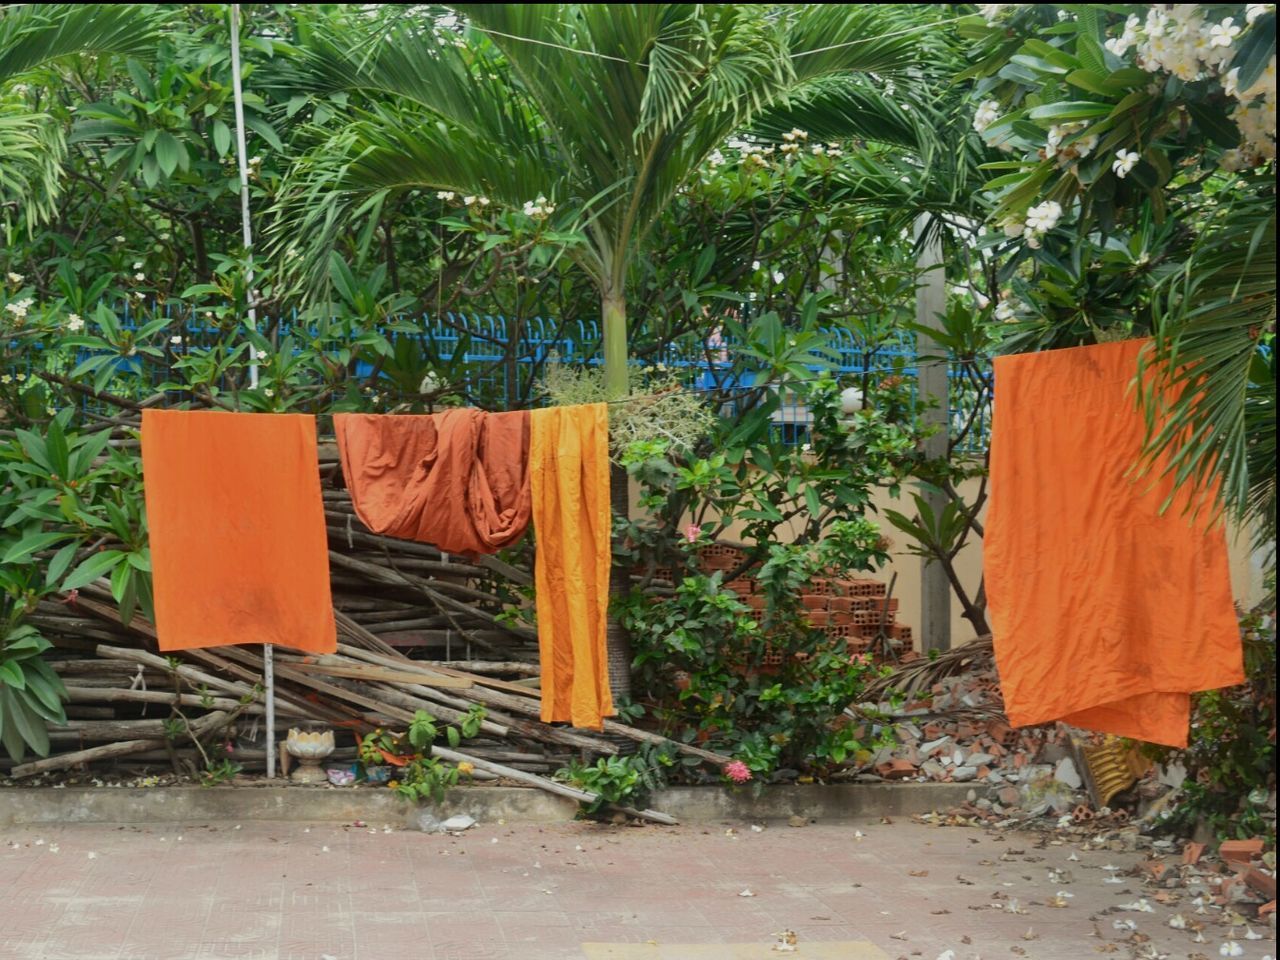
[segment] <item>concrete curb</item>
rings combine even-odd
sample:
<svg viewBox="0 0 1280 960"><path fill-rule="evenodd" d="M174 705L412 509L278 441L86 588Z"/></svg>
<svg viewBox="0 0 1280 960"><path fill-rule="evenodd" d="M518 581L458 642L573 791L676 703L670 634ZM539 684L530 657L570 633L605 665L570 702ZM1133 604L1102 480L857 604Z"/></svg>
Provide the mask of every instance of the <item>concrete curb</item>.
<svg viewBox="0 0 1280 960"><path fill-rule="evenodd" d="M129 824L222 821L247 822L264 821L413 823L423 809L440 818L465 813L482 822L554 823L572 820L578 812L576 803L533 789L501 787L473 787L451 790L439 808L417 808L385 789L285 786L266 784L244 786L127 788L0 788L0 826L81 823ZM907 816L951 807L964 802L971 785L930 783L880 784L806 785L767 787L757 799L746 788L678 787L657 792L649 805L687 822L775 820L798 816L827 822L888 816Z"/></svg>

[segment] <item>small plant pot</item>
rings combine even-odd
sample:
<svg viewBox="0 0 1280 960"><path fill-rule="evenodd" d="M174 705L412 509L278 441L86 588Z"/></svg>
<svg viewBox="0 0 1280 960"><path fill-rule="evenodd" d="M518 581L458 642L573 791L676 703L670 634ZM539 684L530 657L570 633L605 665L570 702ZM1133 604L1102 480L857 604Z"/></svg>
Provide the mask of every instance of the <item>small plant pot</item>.
<svg viewBox="0 0 1280 960"><path fill-rule="evenodd" d="M365 768L365 777L367 782L377 784L384 784L390 781L392 774L392 767L389 765L372 765Z"/></svg>

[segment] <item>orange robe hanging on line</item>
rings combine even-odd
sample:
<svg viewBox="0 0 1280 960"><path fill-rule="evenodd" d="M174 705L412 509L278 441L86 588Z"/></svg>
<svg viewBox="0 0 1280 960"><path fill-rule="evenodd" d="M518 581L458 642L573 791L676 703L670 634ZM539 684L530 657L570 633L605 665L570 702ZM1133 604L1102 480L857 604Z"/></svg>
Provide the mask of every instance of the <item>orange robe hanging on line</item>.
<svg viewBox="0 0 1280 960"><path fill-rule="evenodd" d="M1139 357L1150 341L1138 340L996 358L990 467L991 498L983 544L983 564L998 669L1008 718L1015 727L1059 721L1075 726L1173 746L1187 746L1191 693L1243 682L1242 645L1232 599L1225 533L1221 524L1185 512L1189 494L1177 492L1166 511L1159 509L1175 487L1159 470L1133 476L1146 433L1136 394Z"/></svg>
<svg viewBox="0 0 1280 960"><path fill-rule="evenodd" d="M544 722L567 721L578 727L601 729L604 717L613 714L605 645L610 567L612 560L607 405L598 404L538 409L531 412L531 444L533 520L537 536L535 571L540 657L542 666L541 717Z"/></svg>
<svg viewBox="0 0 1280 960"><path fill-rule="evenodd" d="M446 552L466 555L491 554L516 542L524 533L530 520L529 412L491 413L463 407L434 415L389 415L337 414L333 418L345 480L358 517L373 532L398 538L431 543Z"/></svg>
<svg viewBox="0 0 1280 960"><path fill-rule="evenodd" d="M271 643L313 653L335 652L336 632L330 588L327 538L319 480L315 420L311 416L146 409L142 418L142 457L158 643L163 651L248 643Z"/></svg>
<svg viewBox="0 0 1280 960"><path fill-rule="evenodd" d="M438 415L335 415L334 422L345 480L358 516L374 533L432 543L449 553L488 554L515 543L532 519L538 538L534 573L542 679L542 719L598 729L612 710L605 656L605 627L611 554L607 406L599 404L493 415L473 409L454 409Z"/></svg>

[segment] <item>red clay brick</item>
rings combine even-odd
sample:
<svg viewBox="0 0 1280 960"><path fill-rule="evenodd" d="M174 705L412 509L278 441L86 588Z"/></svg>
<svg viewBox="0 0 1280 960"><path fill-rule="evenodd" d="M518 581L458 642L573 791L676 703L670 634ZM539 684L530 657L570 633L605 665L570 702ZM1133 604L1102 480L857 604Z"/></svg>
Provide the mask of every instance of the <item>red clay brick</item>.
<svg viewBox="0 0 1280 960"><path fill-rule="evenodd" d="M885 779L902 779L913 775L916 771L916 766L908 760L895 758L877 765L875 769L877 774Z"/></svg>
<svg viewBox="0 0 1280 960"><path fill-rule="evenodd" d="M1196 842L1188 842L1183 849L1183 863L1189 865L1194 865L1198 863L1204 852L1205 848L1205 844Z"/></svg>
<svg viewBox="0 0 1280 960"><path fill-rule="evenodd" d="M1244 875L1244 881L1249 887L1262 896L1274 900L1276 896L1276 879L1274 875L1267 873L1256 867L1251 867Z"/></svg>
<svg viewBox="0 0 1280 960"><path fill-rule="evenodd" d="M1222 860L1229 863L1248 864L1253 858L1262 855L1265 842L1260 838L1255 837L1248 840L1228 840L1221 843L1218 853Z"/></svg>

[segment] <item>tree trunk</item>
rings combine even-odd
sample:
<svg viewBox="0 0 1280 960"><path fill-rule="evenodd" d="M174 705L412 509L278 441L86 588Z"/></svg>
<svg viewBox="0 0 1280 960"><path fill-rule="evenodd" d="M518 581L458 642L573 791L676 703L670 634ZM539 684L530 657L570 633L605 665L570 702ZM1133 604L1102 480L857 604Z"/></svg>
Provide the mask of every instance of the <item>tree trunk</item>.
<svg viewBox="0 0 1280 960"><path fill-rule="evenodd" d="M606 396L612 401L624 397L628 390L626 304L620 286L606 285L602 298L603 345ZM627 633L610 610L606 633L607 659L611 692L615 701L631 698L631 647ZM611 466L611 508L614 516L629 517L629 500L628 477L625 469L616 463ZM630 589L626 571L611 566L609 594L611 606Z"/></svg>

